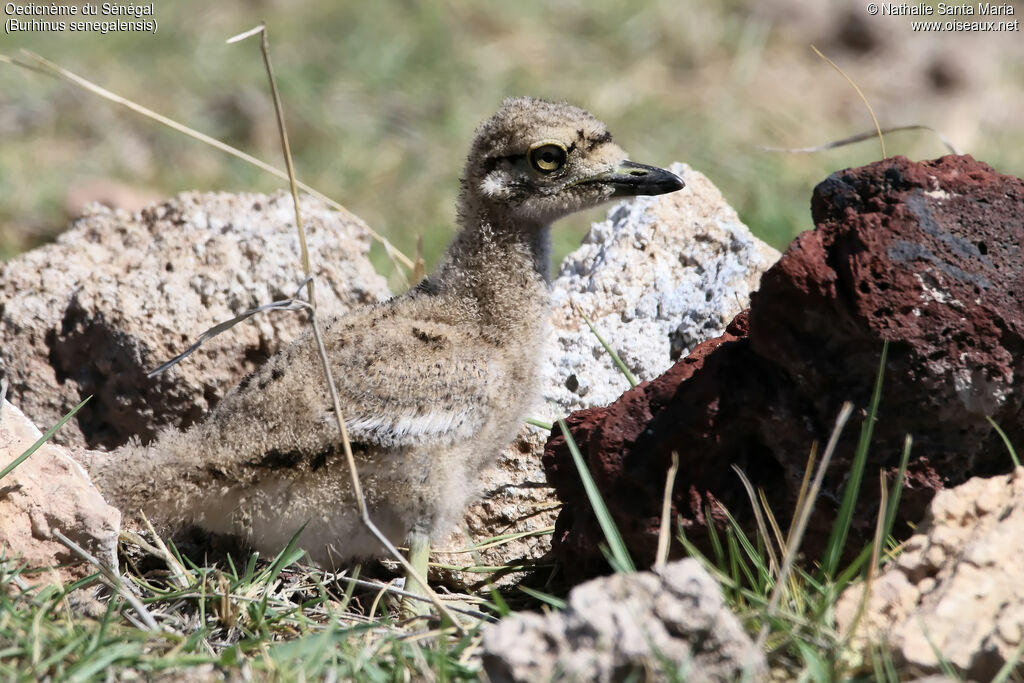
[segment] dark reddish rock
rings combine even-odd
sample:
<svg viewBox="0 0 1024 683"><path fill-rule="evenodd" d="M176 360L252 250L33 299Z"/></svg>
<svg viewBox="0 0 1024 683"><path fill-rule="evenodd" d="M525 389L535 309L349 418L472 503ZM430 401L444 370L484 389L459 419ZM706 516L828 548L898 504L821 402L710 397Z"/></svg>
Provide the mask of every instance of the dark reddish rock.
<svg viewBox="0 0 1024 683"><path fill-rule="evenodd" d="M766 495L773 511L784 523L792 513L812 443L825 444L844 400L858 407L837 449L803 547L809 557L816 558L831 528L878 369L883 340L890 342L882 400L848 551L859 549L873 531L879 496L876 471L894 472L908 432L915 440L895 532L907 535L906 521L918 521L936 489L1012 468L1009 455L985 417L992 416L1018 445L1024 442L1021 414L1024 365L1024 260L1024 181L999 174L968 156L951 156L919 164L900 157L833 174L815 189L811 207L816 229L801 234L765 275L748 311L735 319L725 335L701 345L662 376L629 391L609 407L575 412L567 421L631 551L643 565L653 558L666 473L673 450L681 457L672 506L691 540L706 544L706 511L721 523L720 503L749 528L752 507L731 465L739 466ZM606 571L600 534L561 434L556 430L546 447L544 466L565 505L556 525L554 549L573 579Z"/></svg>

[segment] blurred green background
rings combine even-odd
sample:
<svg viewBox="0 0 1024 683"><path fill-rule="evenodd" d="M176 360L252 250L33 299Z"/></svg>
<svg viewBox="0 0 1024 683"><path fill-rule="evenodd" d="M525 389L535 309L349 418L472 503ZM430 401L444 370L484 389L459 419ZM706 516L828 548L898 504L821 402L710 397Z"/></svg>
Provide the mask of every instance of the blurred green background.
<svg viewBox="0 0 1024 683"><path fill-rule="evenodd" d="M475 128L507 95L526 94L572 102L595 112L636 160L663 166L680 159L709 176L756 234L779 248L811 224L808 208L812 187L834 170L878 159L877 140L807 156L762 151L757 145L802 146L821 143L871 129L871 118L849 84L810 50L813 43L838 63L868 96L883 125L927 124L1004 173L1024 176L1024 42L1019 31L981 34L914 32L908 17L868 16L863 2L619 0L493 2L385 0L366 2L224 0L216 3L181 0L156 4L157 34L18 33L2 35L0 54L15 56L27 48L125 97L283 167L266 79L255 39L228 46L224 39L266 21L299 177L350 208L409 255L422 234L428 267L435 262L454 230L454 202L465 151ZM184 190L273 191L285 183L231 157L54 78L0 63L0 257L7 258L57 235L86 200L130 207ZM921 132L887 136L887 151L917 158L939 157L945 150L935 136ZM557 234L556 257L564 256L603 209L566 220ZM382 273L390 269L378 247L373 255Z"/></svg>

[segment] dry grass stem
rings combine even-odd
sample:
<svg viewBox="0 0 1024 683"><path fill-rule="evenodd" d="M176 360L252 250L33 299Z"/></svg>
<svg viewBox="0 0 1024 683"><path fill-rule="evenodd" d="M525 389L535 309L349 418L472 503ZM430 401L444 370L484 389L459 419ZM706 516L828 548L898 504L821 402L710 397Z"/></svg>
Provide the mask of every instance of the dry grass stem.
<svg viewBox="0 0 1024 683"><path fill-rule="evenodd" d="M87 551L58 530L53 530L51 534L74 553L98 569L107 581L109 586L124 598L135 610L147 628L153 631L158 631L162 630L148 610L124 583L120 576Z"/></svg>
<svg viewBox="0 0 1024 683"><path fill-rule="evenodd" d="M887 158L883 133L876 116L868 100L861 90L857 85L837 64L827 57L813 45L811 45L812 50L822 59L832 66L854 89L865 105L873 121L880 144L882 160Z"/></svg>
<svg viewBox="0 0 1024 683"><path fill-rule="evenodd" d="M733 464L732 468L738 476L746 492L751 503L754 514L759 536L764 540L765 548L769 557L770 568L774 574L779 568L779 563L773 545L771 541L772 537L769 533L759 501L751 482L742 470L737 465Z"/></svg>
<svg viewBox="0 0 1024 683"><path fill-rule="evenodd" d="M678 452L673 450L671 454L671 463L666 474L666 481L664 490L657 548L654 565L656 571L662 570L667 563L670 547L672 498L675 480L679 467L679 457Z"/></svg>
<svg viewBox="0 0 1024 683"><path fill-rule="evenodd" d="M785 546L785 540L780 526L770 506L769 506L765 492L763 488L758 488L758 497L768 523L772 530L776 542L781 550Z"/></svg>
<svg viewBox="0 0 1024 683"><path fill-rule="evenodd" d="M859 602L856 615L843 638L842 644L846 644L856 631L859 624L866 612L881 554L882 547L885 542L885 532L888 501L888 491L884 471L879 471L880 487L879 511L873 540L871 560L864 582L863 594Z"/></svg>
<svg viewBox="0 0 1024 683"><path fill-rule="evenodd" d="M799 518L802 503L807 499L807 494L812 482L812 473L815 472L815 466L819 444L816 439L811 446L800 487L797 496L797 504L794 510L793 519ZM785 546L789 546L794 530L794 525L791 525L788 531Z"/></svg>
<svg viewBox="0 0 1024 683"><path fill-rule="evenodd" d="M423 236L418 234L416 242L416 252L414 262L414 266L412 270L412 281L418 283L426 276L425 261L423 257Z"/></svg>
<svg viewBox="0 0 1024 683"><path fill-rule="evenodd" d="M757 146L761 151L791 153L814 153L838 148L863 141L879 135L879 130L856 134L839 140L808 147L792 148L768 146ZM883 128L880 132L884 134L907 131L923 130L933 133L947 149L952 154L958 155L962 153L948 138L939 131L929 126L920 124L906 125Z"/></svg>
<svg viewBox="0 0 1024 683"><path fill-rule="evenodd" d="M379 590L387 594L403 598L408 598L424 602L432 602L429 597L415 594L393 586L393 581L383 584L383 583L341 576L338 576L334 579L358 587ZM480 611L454 605L446 605L447 609L479 620L492 622L497 620L492 616ZM484 601L474 596L458 595L451 598L460 602L476 602L483 603Z"/></svg>
<svg viewBox="0 0 1024 683"><path fill-rule="evenodd" d="M307 276L291 298L272 302L248 310L228 320L219 323L203 332L191 346L181 353L157 367L147 373L147 378L152 378L166 371L189 356L201 347L208 340L232 328L239 323L257 314L274 310L283 310L290 311L307 310L311 308L310 304L298 298L302 289L313 279Z"/></svg>
<svg viewBox="0 0 1024 683"><path fill-rule="evenodd" d="M342 440L343 449L362 523L385 548L392 557L402 565L404 570L424 587L429 598L437 610L464 634L464 629L430 587L425 577L420 575L382 532L375 525L370 516L356 466L340 402L316 313L313 282L306 244L304 228L300 214L297 187L284 118L283 109L278 93L269 55L269 45L265 25L248 32L249 36L261 34L261 51L271 86L278 126L287 167L296 216L296 224L302 247L302 263L305 275L309 280L307 288L310 299L311 313L310 320L330 395L337 424Z"/></svg>
<svg viewBox="0 0 1024 683"><path fill-rule="evenodd" d="M157 533L145 514L140 511L140 516L147 529L154 539L156 554L159 557L166 563L171 570L174 580L180 588L188 588L191 584L187 577L187 572L178 560L169 550L161 538Z"/></svg>

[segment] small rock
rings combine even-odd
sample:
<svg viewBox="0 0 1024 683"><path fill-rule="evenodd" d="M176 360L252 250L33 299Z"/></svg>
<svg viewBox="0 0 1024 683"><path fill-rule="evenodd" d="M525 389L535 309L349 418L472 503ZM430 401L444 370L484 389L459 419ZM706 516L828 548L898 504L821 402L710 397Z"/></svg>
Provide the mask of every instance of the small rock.
<svg viewBox="0 0 1024 683"><path fill-rule="evenodd" d="M120 513L105 502L84 471L62 448L47 442L0 481L0 556L24 564L30 568L50 568L44 573L23 575L29 580L66 584L96 571L53 536L53 531L59 531L110 567L117 567L116 548L120 525ZM5 467L31 447L42 435L32 422L14 405L3 400L0 417L0 470Z"/></svg>
<svg viewBox="0 0 1024 683"><path fill-rule="evenodd" d="M735 681L747 674L755 681L766 671L764 659L740 624L724 604L718 583L695 560L687 559L668 564L661 573L618 574L584 583L571 590L565 611L545 614L522 613L509 616L483 631L484 669L494 683L545 681L559 678L594 681L645 680L662 680L671 675L690 682Z"/></svg>
<svg viewBox="0 0 1024 683"><path fill-rule="evenodd" d="M907 541L898 559L874 580L863 617L856 621L864 595L863 583L846 589L836 607L836 620L841 632L847 634L857 624L850 645L864 652L873 644L880 644L893 653L895 664L923 674L941 673L948 662L970 680L989 681L1017 653L1024 635L1024 532L1024 468L1017 468L1012 474L985 479L979 478L937 493L918 532ZM1017 674L1024 674L1024 663L1018 661Z"/></svg>

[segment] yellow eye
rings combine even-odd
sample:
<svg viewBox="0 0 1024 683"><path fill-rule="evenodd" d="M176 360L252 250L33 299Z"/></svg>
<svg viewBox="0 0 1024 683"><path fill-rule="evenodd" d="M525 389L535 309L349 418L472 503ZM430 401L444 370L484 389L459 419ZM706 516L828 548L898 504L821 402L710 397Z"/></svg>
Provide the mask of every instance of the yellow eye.
<svg viewBox="0 0 1024 683"><path fill-rule="evenodd" d="M566 149L561 144L550 142L544 142L536 145L529 151L528 158L532 167L537 171L543 174L549 174L558 170L565 164L567 153Z"/></svg>

